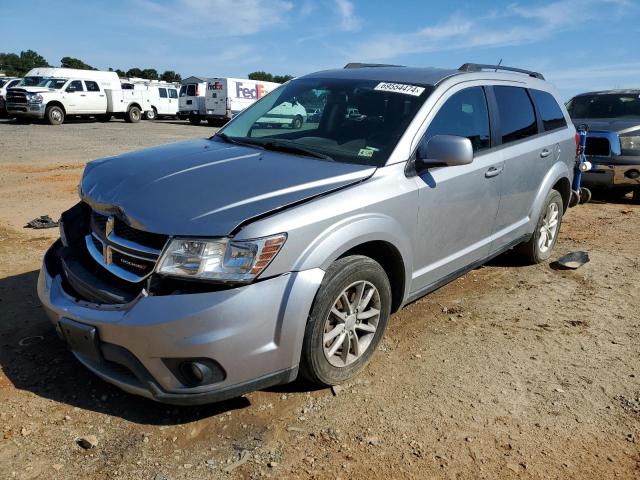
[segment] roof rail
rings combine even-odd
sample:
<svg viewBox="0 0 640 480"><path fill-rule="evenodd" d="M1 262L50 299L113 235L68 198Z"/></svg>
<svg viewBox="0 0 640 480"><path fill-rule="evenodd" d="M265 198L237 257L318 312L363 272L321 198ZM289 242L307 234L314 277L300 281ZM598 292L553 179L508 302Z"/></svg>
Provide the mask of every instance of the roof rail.
<svg viewBox="0 0 640 480"><path fill-rule="evenodd" d="M540 73L533 71L517 68L498 65L483 64L465 63L457 70L465 72L478 72L484 70L500 70L513 72L525 74L538 79L544 80L544 76Z"/></svg>
<svg viewBox="0 0 640 480"><path fill-rule="evenodd" d="M365 68L372 67L405 67L401 65L384 64L362 63L356 62L352 62L345 65L344 68L345 69Z"/></svg>

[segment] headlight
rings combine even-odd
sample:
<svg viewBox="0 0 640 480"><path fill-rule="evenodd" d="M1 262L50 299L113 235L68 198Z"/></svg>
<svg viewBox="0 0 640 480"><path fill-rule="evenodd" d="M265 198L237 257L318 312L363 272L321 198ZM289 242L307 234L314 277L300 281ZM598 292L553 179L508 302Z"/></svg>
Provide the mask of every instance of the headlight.
<svg viewBox="0 0 640 480"><path fill-rule="evenodd" d="M248 283L256 278L272 261L285 243L286 234L279 234L273 236L250 240L236 240L224 238L211 240L205 239L178 238L172 239L162 256L156 269L159 274L205 280Z"/></svg>
<svg viewBox="0 0 640 480"><path fill-rule="evenodd" d="M622 155L640 155L640 136L621 136L620 139Z"/></svg>
<svg viewBox="0 0 640 480"><path fill-rule="evenodd" d="M41 95L37 94L31 94L27 96L29 104L30 103L41 103L43 102L43 98Z"/></svg>

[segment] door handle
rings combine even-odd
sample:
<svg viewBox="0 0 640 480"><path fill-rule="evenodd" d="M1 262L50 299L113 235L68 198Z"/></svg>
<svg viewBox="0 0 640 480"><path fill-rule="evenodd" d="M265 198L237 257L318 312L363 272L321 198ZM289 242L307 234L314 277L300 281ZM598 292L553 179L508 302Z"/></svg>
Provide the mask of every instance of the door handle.
<svg viewBox="0 0 640 480"><path fill-rule="evenodd" d="M104 95L102 94L99 95L100 97L104 97Z"/></svg>
<svg viewBox="0 0 640 480"><path fill-rule="evenodd" d="M494 177L498 175L502 172L504 167L502 166L500 167L490 167L485 173L485 177L488 178Z"/></svg>
<svg viewBox="0 0 640 480"><path fill-rule="evenodd" d="M540 152L540 156L541 158L545 158L551 154L551 150L545 148Z"/></svg>
<svg viewBox="0 0 640 480"><path fill-rule="evenodd" d="M86 95L84 94L82 94L79 96L86 97Z"/></svg>

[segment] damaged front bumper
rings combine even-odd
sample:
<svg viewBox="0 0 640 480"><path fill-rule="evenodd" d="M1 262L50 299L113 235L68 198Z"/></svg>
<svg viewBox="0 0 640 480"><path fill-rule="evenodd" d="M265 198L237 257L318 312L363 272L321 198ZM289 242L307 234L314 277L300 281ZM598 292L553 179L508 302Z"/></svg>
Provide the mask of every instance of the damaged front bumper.
<svg viewBox="0 0 640 480"><path fill-rule="evenodd" d="M79 361L98 376L128 392L166 403L189 405L216 402L269 386L290 382L296 378L301 348L307 317L324 272L318 269L286 274L241 287L204 293L149 295L145 291L126 304L98 304L83 300L66 281L60 260L61 244L58 240L46 254L38 281L38 295L48 315ZM194 362L209 369L202 382L190 375Z"/></svg>

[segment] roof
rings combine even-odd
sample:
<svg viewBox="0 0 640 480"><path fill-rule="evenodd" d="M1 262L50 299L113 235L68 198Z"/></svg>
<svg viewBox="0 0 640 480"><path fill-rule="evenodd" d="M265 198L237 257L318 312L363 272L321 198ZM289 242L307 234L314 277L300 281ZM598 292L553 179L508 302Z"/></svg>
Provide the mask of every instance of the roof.
<svg viewBox="0 0 640 480"><path fill-rule="evenodd" d="M436 85L445 79L454 75L459 75L465 73L458 70L452 69L426 68L384 66L386 67L373 67L351 68L328 70L317 72L301 77L302 78L327 78L325 77L364 80L368 80L392 82L421 84L424 85Z"/></svg>
<svg viewBox="0 0 640 480"><path fill-rule="evenodd" d="M187 78L186 78L181 81L181 84L193 83L194 81L197 82L207 82L209 77L197 76L191 76Z"/></svg>
<svg viewBox="0 0 640 480"><path fill-rule="evenodd" d="M586 96L615 94L621 94L640 95L640 89L614 89L610 90L596 91L581 93L575 96Z"/></svg>

